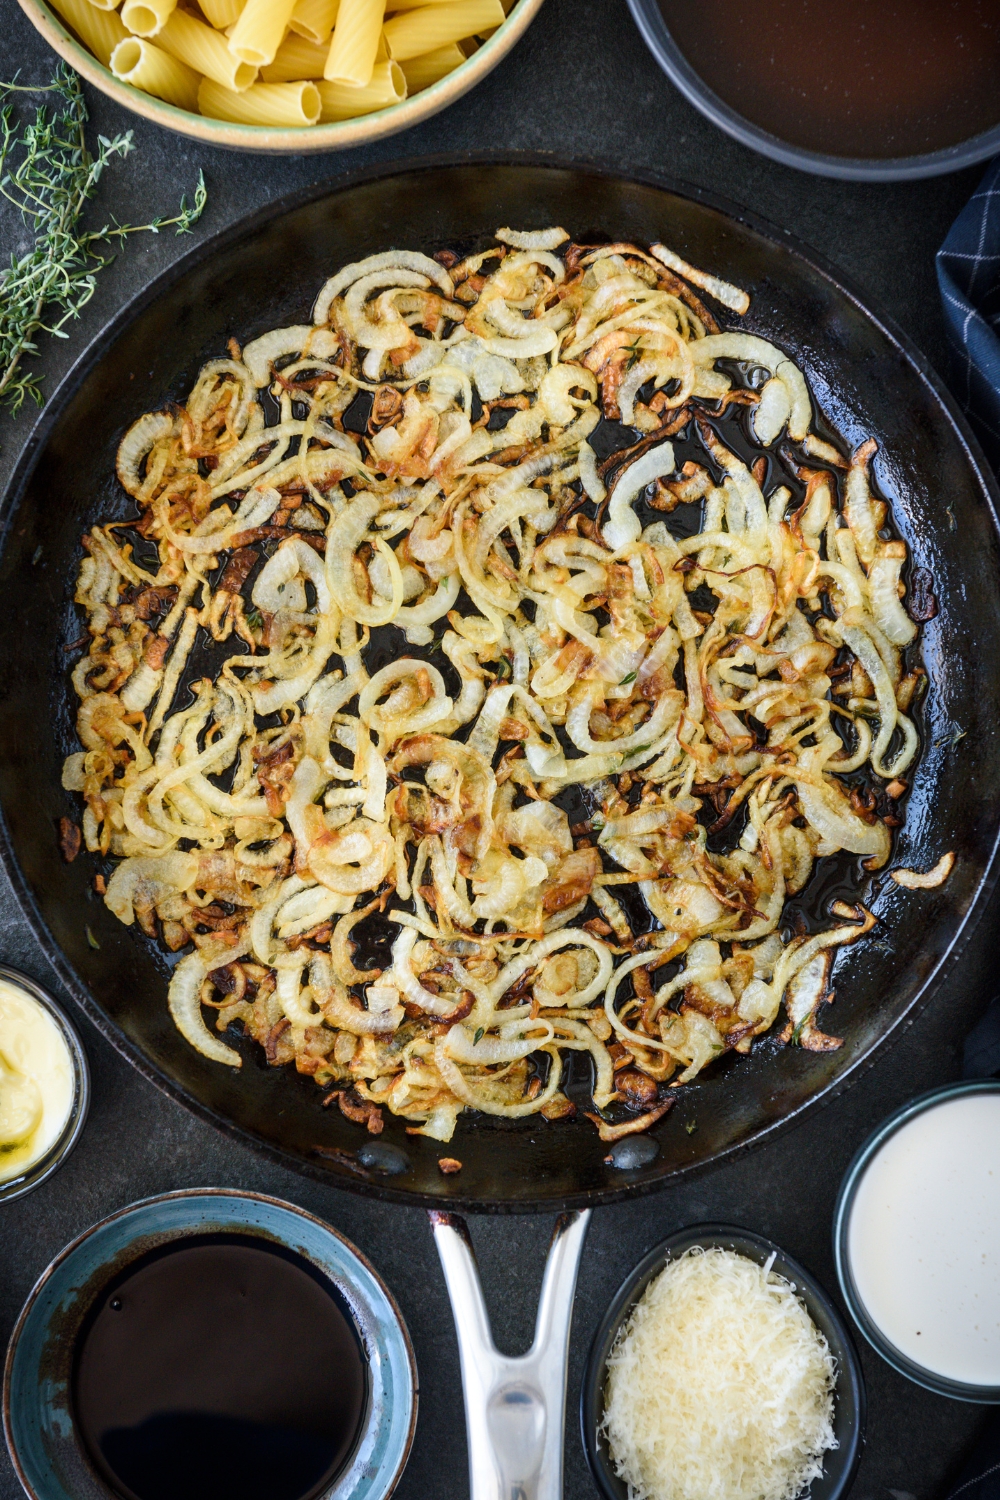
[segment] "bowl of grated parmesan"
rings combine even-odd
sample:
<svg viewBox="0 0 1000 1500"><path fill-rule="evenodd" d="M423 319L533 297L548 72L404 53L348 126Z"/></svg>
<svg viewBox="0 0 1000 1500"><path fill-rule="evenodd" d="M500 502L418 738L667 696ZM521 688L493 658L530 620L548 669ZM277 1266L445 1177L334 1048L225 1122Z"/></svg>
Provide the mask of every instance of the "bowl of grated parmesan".
<svg viewBox="0 0 1000 1500"><path fill-rule="evenodd" d="M764 1237L725 1225L698 1225L677 1232L650 1252L623 1283L595 1334L580 1398L583 1442L598 1489L604 1500L808 1500L841 1500L853 1480L864 1443L865 1396L859 1362L846 1328L827 1294L801 1266Z"/></svg>

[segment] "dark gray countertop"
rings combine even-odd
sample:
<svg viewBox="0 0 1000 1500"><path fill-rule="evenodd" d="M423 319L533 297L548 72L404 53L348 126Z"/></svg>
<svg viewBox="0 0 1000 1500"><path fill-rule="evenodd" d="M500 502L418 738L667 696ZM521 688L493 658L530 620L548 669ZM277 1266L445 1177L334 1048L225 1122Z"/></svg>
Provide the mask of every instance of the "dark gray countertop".
<svg viewBox="0 0 1000 1500"><path fill-rule="evenodd" d="M910 185L879 187L814 179L754 156L709 126L666 83L639 40L623 0L550 0L516 50L475 93L426 125L362 153L268 159L211 151L132 119L100 96L91 93L94 129L109 134L134 125L137 150L127 163L110 168L101 189L106 210L135 222L171 208L204 167L210 203L195 235L206 236L292 190L383 160L487 148L522 148L664 172L740 202L818 249L899 322L940 369L944 363L943 337L932 254L977 180L977 171ZM63 1171L33 1195L0 1211L0 1340L4 1341L33 1282L59 1248L99 1217L137 1198L168 1189L209 1184L244 1187L282 1196L326 1218L371 1257L398 1297L415 1342L421 1388L420 1417L412 1459L398 1491L399 1500L455 1500L468 1494L457 1350L441 1274L424 1215L325 1188L267 1163L190 1116L135 1073L82 1018L77 1018L94 1068L94 1104L83 1140ZM774 1238L833 1289L830 1221L837 1185L849 1160L872 1127L904 1099L958 1075L962 1036L994 993L993 940L1000 905L996 901L929 1005L848 1092L778 1139L674 1190L595 1213L582 1265L572 1343L566 1465L567 1500L594 1496L578 1435L577 1404L583 1361L596 1323L622 1278L648 1248L676 1227L708 1218L745 1225ZM869 1396L868 1446L854 1491L855 1500L886 1500L893 1489L927 1500L942 1496L983 1420L984 1409L935 1397L900 1378L865 1347L861 1350ZM500 1346L513 1353L529 1344L551 1219L479 1219L472 1226ZM42 363L50 392L111 316L191 243L170 234L134 240L107 273L68 343L47 342ZM49 79L53 58L12 0L3 0L0 76L35 83ZM0 874L0 959L60 990ZM0 481L5 482L32 429L30 413L0 421ZM15 1500L19 1487L5 1452L0 1455L0 1500ZM0 215L3 251L24 234L5 205Z"/></svg>

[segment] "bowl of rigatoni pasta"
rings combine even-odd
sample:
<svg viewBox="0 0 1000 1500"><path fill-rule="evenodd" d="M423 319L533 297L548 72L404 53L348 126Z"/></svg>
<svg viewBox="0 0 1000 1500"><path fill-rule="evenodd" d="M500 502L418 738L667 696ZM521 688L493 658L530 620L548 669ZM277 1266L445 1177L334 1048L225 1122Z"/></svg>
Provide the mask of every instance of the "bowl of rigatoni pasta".
<svg viewBox="0 0 1000 1500"><path fill-rule="evenodd" d="M31 21L58 54L99 89L135 113L192 138L233 149L299 153L353 147L408 128L444 108L477 84L516 43L540 8L543 0L18 0Z"/></svg>

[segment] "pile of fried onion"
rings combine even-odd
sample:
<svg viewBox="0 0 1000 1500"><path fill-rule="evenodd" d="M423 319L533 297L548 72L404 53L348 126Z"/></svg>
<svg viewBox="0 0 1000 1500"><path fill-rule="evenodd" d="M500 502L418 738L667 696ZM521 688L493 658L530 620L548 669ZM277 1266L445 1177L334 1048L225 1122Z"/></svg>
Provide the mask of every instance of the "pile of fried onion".
<svg viewBox="0 0 1000 1500"><path fill-rule="evenodd" d="M393 250L344 267L321 288L312 324L277 329L206 364L186 402L142 416L123 437L116 466L130 514L87 533L75 601L86 612L89 649L74 669L81 751L67 758L63 785L83 795L86 849L117 860L106 881L106 905L178 953L168 1003L179 1030L205 1057L238 1068L241 1056L221 1035L237 1022L274 1063L314 1076L346 1115L378 1133L385 1108L442 1142L465 1107L504 1117L574 1114L563 1085L567 1053L590 1054L594 1119L604 1140L646 1128L711 1060L729 1048L745 1053L786 1007L785 1040L816 1050L840 1045L816 1026L834 952L873 925L863 907L835 906L836 926L781 939L782 910L821 858L844 850L882 868L919 739L908 711L924 675L901 655L917 635L899 578L906 556L868 482L873 441L848 458L816 433L804 376L780 349L749 333L720 331L704 300L740 315L749 298L658 245L576 245L563 230L506 231L468 258ZM354 928L377 912L396 934L384 966L358 970ZM698 445L699 461L676 461L673 437ZM610 422L627 429L624 449L607 453ZM759 455L748 468L725 433ZM214 662L211 676L194 677L193 658ZM868 790L842 778L865 769Z"/></svg>

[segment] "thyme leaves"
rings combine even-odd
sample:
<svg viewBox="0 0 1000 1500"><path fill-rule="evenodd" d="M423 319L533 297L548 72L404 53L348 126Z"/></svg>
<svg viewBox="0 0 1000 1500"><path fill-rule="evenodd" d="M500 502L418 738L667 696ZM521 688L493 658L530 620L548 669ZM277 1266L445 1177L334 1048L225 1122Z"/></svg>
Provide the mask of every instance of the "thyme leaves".
<svg viewBox="0 0 1000 1500"><path fill-rule="evenodd" d="M49 85L36 88L0 82L0 194L16 209L31 232L33 243L24 254L11 253L9 265L0 276L0 402L15 415L27 399L43 404L42 376L24 366L39 353L39 334L67 339L66 324L78 317L96 290L96 276L114 258L102 248L133 234L171 228L178 234L187 233L200 217L208 197L201 172L191 207L183 196L176 214L137 226L110 221L98 229L83 228L82 217L108 165L133 151L132 132L98 138L96 154L89 149L86 137L88 111L78 75L61 63ZM13 96L19 92L52 96L36 108L33 121L19 121Z"/></svg>

